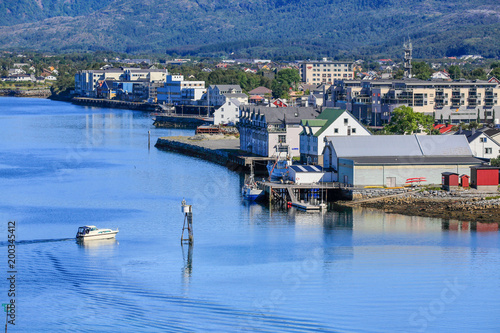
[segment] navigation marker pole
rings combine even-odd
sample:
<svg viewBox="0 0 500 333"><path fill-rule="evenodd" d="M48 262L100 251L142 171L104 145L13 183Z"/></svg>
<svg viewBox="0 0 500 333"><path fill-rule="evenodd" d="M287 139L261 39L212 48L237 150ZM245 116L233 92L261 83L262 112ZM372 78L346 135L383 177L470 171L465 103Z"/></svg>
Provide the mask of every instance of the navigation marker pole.
<svg viewBox="0 0 500 333"><path fill-rule="evenodd" d="M192 207L191 205L187 205L185 200L183 199L182 203L181 204L181 210L184 215L184 222L181 237L181 245L185 242L189 242L189 245L193 244L193 238L192 211ZM188 238L184 238L184 232L187 229L188 234Z"/></svg>

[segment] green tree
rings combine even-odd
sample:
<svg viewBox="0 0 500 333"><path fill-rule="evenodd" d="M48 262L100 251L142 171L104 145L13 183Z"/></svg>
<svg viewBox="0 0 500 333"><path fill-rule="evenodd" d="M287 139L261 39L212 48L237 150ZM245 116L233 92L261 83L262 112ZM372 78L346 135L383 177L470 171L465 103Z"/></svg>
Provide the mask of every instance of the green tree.
<svg viewBox="0 0 500 333"><path fill-rule="evenodd" d="M452 65L448 67L448 72L450 75L451 79L456 80L460 79L462 76L460 67L456 65Z"/></svg>
<svg viewBox="0 0 500 333"><path fill-rule="evenodd" d="M412 65L412 76L422 80L429 80L432 74L432 70L430 66L425 62L421 61L423 62L414 62Z"/></svg>
<svg viewBox="0 0 500 333"><path fill-rule="evenodd" d="M494 158L490 160L490 164L493 166L499 167L500 165L500 155L496 158Z"/></svg>
<svg viewBox="0 0 500 333"><path fill-rule="evenodd" d="M385 127L385 131L392 134L411 134L423 130L427 133L431 133L432 129L433 121L432 116L426 115L418 112L414 112L412 108L407 106L400 106L394 110L391 116L391 120L389 124Z"/></svg>
<svg viewBox="0 0 500 333"><path fill-rule="evenodd" d="M290 87L292 87L296 83L301 81L300 73L296 70L291 68L287 68L282 70L278 72L276 76L276 80L281 83L285 83Z"/></svg>
<svg viewBox="0 0 500 333"><path fill-rule="evenodd" d="M483 68L477 68L473 70L472 70L470 75L469 78L472 79L484 80L488 77L486 77L486 73Z"/></svg>

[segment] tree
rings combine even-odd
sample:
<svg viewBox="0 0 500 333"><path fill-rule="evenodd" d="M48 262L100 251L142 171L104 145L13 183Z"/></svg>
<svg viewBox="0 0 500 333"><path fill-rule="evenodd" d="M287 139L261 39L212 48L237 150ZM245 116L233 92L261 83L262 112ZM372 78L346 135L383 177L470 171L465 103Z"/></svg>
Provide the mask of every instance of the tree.
<svg viewBox="0 0 500 333"><path fill-rule="evenodd" d="M496 158L494 158L490 160L490 164L493 166L499 167L500 165L500 155Z"/></svg>
<svg viewBox="0 0 500 333"><path fill-rule="evenodd" d="M425 62L421 61L423 62L414 62L412 65L412 76L422 80L429 80L432 74L432 70L430 66Z"/></svg>
<svg viewBox="0 0 500 333"><path fill-rule="evenodd" d="M450 75L451 79L456 80L460 79L461 77L461 70L459 66L455 65L452 65L448 67L448 72Z"/></svg>
<svg viewBox="0 0 500 333"><path fill-rule="evenodd" d="M423 130L427 133L432 133L432 128L433 122L432 116L426 115L422 113L414 112L412 108L407 106L401 106L393 110L390 122L385 128L385 131L394 134L411 134Z"/></svg>

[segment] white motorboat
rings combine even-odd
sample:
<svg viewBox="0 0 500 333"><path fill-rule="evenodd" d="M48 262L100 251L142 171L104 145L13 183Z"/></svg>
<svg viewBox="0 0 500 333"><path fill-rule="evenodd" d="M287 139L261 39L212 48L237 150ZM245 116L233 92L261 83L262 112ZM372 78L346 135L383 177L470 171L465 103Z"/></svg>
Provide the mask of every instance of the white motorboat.
<svg viewBox="0 0 500 333"><path fill-rule="evenodd" d="M99 229L95 226L84 226L78 228L78 233L77 231L76 238L79 240L85 240L104 239L115 238L116 234L118 233L118 229L114 230L108 229Z"/></svg>

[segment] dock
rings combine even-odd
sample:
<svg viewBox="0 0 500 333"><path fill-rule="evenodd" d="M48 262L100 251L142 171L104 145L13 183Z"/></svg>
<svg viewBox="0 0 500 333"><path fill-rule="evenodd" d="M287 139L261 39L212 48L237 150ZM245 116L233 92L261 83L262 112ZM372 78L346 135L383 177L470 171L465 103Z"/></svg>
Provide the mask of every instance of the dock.
<svg viewBox="0 0 500 333"><path fill-rule="evenodd" d="M275 158L256 156L240 150L239 142L239 138L233 135L219 135L210 135L208 138L203 135L193 136L160 137L155 145L158 149L177 152L186 155L196 157L221 165L225 166L234 171L246 171L250 170L250 165L254 165L255 174L258 176L263 176L267 177L268 173L266 166L269 160L274 161Z"/></svg>
<svg viewBox="0 0 500 333"><path fill-rule="evenodd" d="M346 185L338 182L302 184L291 184L276 182L264 182L256 182L264 191L270 206L288 207L292 206L305 211L317 211L322 209L327 202L335 200L344 197L346 191L349 192L351 188Z"/></svg>

